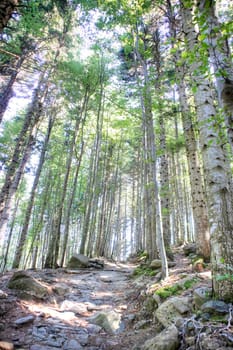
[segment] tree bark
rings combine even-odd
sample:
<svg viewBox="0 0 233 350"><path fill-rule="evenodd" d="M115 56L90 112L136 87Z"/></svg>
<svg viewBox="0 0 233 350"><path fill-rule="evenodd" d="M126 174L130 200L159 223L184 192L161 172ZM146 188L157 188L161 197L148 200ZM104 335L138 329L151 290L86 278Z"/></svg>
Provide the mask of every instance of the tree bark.
<svg viewBox="0 0 233 350"><path fill-rule="evenodd" d="M200 129L200 146L203 158L203 164L205 173L210 224L211 250L211 258L213 281L213 291L215 296L226 301L231 301L233 293L233 284L232 275L233 257L232 253L233 249L233 219L232 214L233 210L232 195L232 182L231 171L224 144L215 125L216 109L215 107L211 82L201 72L202 61L201 56L198 50L198 34L195 29L193 22L193 8L187 5L186 1L180 1L183 30L188 47L191 53L195 48L196 60L190 64L190 73L196 72L191 76L196 86L196 90L194 96Z"/></svg>
<svg viewBox="0 0 233 350"><path fill-rule="evenodd" d="M21 231L20 236L16 250L15 255L12 266L14 268L19 268L19 266L23 251L25 247L25 244L28 230L30 222L36 191L39 181L40 176L44 162L45 158L46 151L48 146L50 136L54 121L50 116L49 120L47 132L44 142L42 150L40 156L40 158L36 173L32 187L25 214L23 226Z"/></svg>

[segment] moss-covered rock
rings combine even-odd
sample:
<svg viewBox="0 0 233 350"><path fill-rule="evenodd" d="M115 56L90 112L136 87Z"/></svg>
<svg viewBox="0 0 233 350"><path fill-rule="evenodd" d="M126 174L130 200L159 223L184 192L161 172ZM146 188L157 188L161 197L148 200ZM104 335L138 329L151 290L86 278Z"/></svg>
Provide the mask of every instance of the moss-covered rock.
<svg viewBox="0 0 233 350"><path fill-rule="evenodd" d="M142 346L142 350L175 350L179 348L179 333L177 329L174 325L172 325L165 329L155 337L151 339L146 341L146 343Z"/></svg>
<svg viewBox="0 0 233 350"><path fill-rule="evenodd" d="M191 311L192 305L191 301L189 297L172 297L167 300L159 306L157 310L155 311L155 315L160 323L165 327L176 323L176 321L188 315Z"/></svg>
<svg viewBox="0 0 233 350"><path fill-rule="evenodd" d="M44 284L35 279L34 277L30 276L30 274L25 271L18 271L13 274L13 275L9 281L8 286L11 289L15 289L19 292L21 297L27 299L32 297L40 299L44 299L49 296L50 292L49 288Z"/></svg>

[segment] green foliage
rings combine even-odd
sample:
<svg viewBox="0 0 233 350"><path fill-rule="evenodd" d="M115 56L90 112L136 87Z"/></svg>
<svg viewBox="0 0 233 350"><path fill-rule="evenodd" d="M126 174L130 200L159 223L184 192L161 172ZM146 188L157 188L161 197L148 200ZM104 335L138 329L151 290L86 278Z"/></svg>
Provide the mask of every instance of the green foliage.
<svg viewBox="0 0 233 350"><path fill-rule="evenodd" d="M220 275L219 274L215 276L216 281L220 282L221 281L227 281L227 280L231 282L233 282L233 274L227 273L228 274Z"/></svg>

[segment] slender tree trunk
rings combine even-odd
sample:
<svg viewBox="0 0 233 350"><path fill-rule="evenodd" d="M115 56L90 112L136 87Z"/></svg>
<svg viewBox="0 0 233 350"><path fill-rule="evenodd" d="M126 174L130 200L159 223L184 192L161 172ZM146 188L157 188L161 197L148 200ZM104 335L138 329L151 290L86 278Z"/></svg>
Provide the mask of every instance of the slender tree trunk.
<svg viewBox="0 0 233 350"><path fill-rule="evenodd" d="M48 146L50 136L54 121L50 116L49 120L47 132L44 142L42 150L40 156L40 158L36 173L32 187L26 210L24 221L20 236L16 250L14 259L12 267L15 268L19 268L19 266L22 255L26 240L29 225L35 197L36 193L36 190L39 182L40 176L44 162L45 158L46 151Z"/></svg>
<svg viewBox="0 0 233 350"><path fill-rule="evenodd" d="M12 89L15 82L20 69L22 66L22 65L26 58L26 55L27 51L25 52L23 52L21 56L18 60L15 67L13 67L10 78L7 84L4 88L2 94L1 92L0 101L0 124L2 121L2 119L5 112L8 106L8 104L13 94L13 89Z"/></svg>
<svg viewBox="0 0 233 350"><path fill-rule="evenodd" d="M69 236L69 229L71 210L72 206L74 198L75 198L75 194L77 186L79 172L82 158L84 151L84 143L82 140L81 148L79 156L78 163L77 163L74 177L73 182L71 194L69 196L67 205L66 214L64 225L64 240L62 249L61 262L60 264L62 268L63 267L65 260L66 253L68 240Z"/></svg>
<svg viewBox="0 0 233 350"><path fill-rule="evenodd" d="M92 211L93 203L95 199L96 193L95 194L98 178L97 178L99 163L100 151L102 140L103 113L104 83L103 78L104 72L101 72L100 81L100 89L99 102L97 114L96 132L96 136L94 145L92 150L93 156L92 154L89 173L89 177L88 192L86 196L86 208L83 226L82 238L81 239L80 250L79 248L81 254L85 254L89 236L89 227L91 223L90 220Z"/></svg>
<svg viewBox="0 0 233 350"><path fill-rule="evenodd" d="M138 33L136 33L135 50L136 56L142 67L144 84L143 88L141 101L142 103L142 115L145 123L146 139L146 150L148 153L149 166L150 174L150 183L154 198L152 203L153 213L155 216L153 222L155 225L154 227L156 231L156 241L162 263L162 278L166 278L168 275L168 268L164 242L162 222L161 205L158 187L157 174L157 161L155 145L155 137L153 120L152 109L152 103L151 96L150 85L146 62L143 59L140 53L138 39L139 41ZM156 256L156 246L152 239L153 248L153 252L152 259Z"/></svg>

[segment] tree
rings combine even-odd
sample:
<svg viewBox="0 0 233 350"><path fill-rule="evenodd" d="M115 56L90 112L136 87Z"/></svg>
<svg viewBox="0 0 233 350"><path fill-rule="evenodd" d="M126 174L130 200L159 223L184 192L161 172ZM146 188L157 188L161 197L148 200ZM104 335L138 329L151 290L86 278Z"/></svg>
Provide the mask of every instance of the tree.
<svg viewBox="0 0 233 350"><path fill-rule="evenodd" d="M189 6L189 2L185 1L181 1L182 28L184 33L187 44L187 48L191 53L195 49L196 60L190 62L190 71L195 85L194 96L200 131L200 145L203 158L203 163L206 181L208 206L210 219L211 245L211 259L213 279L213 289L215 296L226 301L230 301L233 293L232 268L233 263L232 258L233 238L232 234L233 225L231 213L233 209L232 206L232 182L230 166L221 136L215 126L216 111L212 84L206 77L205 73L206 67L203 73L203 62L199 51L198 34L195 29L192 16L193 8Z"/></svg>

